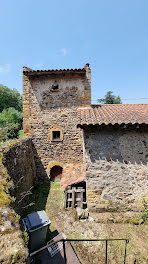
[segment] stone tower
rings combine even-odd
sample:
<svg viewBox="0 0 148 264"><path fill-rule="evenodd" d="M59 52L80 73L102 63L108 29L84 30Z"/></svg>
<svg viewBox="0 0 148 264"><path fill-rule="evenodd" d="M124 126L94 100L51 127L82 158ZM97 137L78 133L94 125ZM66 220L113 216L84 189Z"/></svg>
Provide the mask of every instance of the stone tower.
<svg viewBox="0 0 148 264"><path fill-rule="evenodd" d="M77 127L77 108L90 106L91 102L91 71L88 63L81 69L47 70L36 70L36 71L26 67L23 68L23 102L24 124L24 131L25 135L31 135L33 144L36 166L37 177L44 179L51 176L51 169L53 174L54 172L52 168L57 167L62 168L60 175L62 185L65 186L75 181L80 180L85 177L85 174L83 162L83 133L81 129ZM55 169L55 173L59 173Z"/></svg>

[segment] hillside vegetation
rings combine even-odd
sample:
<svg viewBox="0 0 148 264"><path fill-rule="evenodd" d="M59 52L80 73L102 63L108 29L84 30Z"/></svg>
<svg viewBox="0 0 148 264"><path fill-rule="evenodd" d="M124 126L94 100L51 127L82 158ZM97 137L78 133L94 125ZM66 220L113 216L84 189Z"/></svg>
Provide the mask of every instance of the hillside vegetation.
<svg viewBox="0 0 148 264"><path fill-rule="evenodd" d="M15 89L11 89L1 84L0 85L0 142L4 142L10 139L17 138L19 137L19 132L22 127L23 114L22 111L22 97L19 92Z"/></svg>

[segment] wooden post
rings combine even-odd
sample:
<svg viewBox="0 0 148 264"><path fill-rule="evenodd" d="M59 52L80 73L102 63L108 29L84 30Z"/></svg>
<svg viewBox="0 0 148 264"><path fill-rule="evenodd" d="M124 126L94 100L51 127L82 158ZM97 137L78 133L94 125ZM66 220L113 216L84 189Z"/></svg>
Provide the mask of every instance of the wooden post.
<svg viewBox="0 0 148 264"><path fill-rule="evenodd" d="M72 208L76 207L75 206L75 187L73 187L72 190Z"/></svg>
<svg viewBox="0 0 148 264"><path fill-rule="evenodd" d="M83 209L83 190L82 188L80 195L81 200L81 204L80 205L81 209Z"/></svg>
<svg viewBox="0 0 148 264"><path fill-rule="evenodd" d="M65 198L64 205L66 209L67 207L67 191L65 189Z"/></svg>

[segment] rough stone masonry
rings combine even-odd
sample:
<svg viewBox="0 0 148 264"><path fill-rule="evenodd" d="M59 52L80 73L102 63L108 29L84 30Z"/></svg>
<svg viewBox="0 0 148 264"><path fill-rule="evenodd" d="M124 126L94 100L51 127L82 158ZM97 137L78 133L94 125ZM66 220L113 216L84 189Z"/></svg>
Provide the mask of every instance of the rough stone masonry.
<svg viewBox="0 0 148 264"><path fill-rule="evenodd" d="M31 135L36 168L36 177L43 180L49 178L52 168L58 166L63 169L62 173L61 184L64 187L77 181L86 180L87 192L87 199L88 207L92 210L100 211L119 210L140 210L142 199L148 195L148 105L111 105L91 106L91 71L88 63L81 69L53 70L43 70L35 71L26 67L23 68L23 101L24 123L24 131L25 135Z"/></svg>
<svg viewBox="0 0 148 264"><path fill-rule="evenodd" d="M90 67L87 63L83 69L60 70L38 71L32 71L27 68L24 68L23 75L23 102L24 124L24 131L25 135L31 135L32 137L37 177L44 180L46 178L50 176L50 169L54 166L61 166L63 169L62 185L65 186L85 176L83 160L83 131L79 128L77 128L78 119L77 114L77 107L90 105L91 101ZM52 139L52 133L57 131L61 134L59 139Z"/></svg>
<svg viewBox="0 0 148 264"><path fill-rule="evenodd" d="M114 128L106 129L84 129L85 157L86 175L88 192L87 193L88 206L93 210L100 212L105 211L123 211L127 210L136 211L142 209L142 199L147 199L148 187L148 131L139 131L123 129L119 128L115 130Z"/></svg>

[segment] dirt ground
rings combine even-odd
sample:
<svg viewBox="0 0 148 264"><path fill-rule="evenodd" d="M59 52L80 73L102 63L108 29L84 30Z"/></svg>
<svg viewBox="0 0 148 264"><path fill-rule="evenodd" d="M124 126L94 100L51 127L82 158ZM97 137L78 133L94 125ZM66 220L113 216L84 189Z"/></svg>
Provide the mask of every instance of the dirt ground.
<svg viewBox="0 0 148 264"><path fill-rule="evenodd" d="M51 183L49 191L46 186L45 183L39 188L41 189L36 189L29 202L35 204L31 206L25 211L28 213L39 210L44 210L45 208L47 214L51 221L50 231L47 239L48 241L57 234L62 232L66 234L67 238L99 239L112 238L122 238L129 239L129 242L127 246L127 251L126 264L134 264L135 259L137 264L148 264L148 225L145 223L140 225L136 225L129 223L120 223L119 219L126 219L130 217L138 217L134 214L133 216L132 213L120 214L106 213L102 214L98 213L90 213L90 218L82 220L75 220L75 212L72 210L67 210L63 209L64 195L60 188L58 183ZM105 263L105 242L73 242L74 248L82 264L99 264ZM125 241L114 241L112 242L108 242L108 264L118 264L123 263L124 259ZM46 196L46 200L42 195Z"/></svg>

